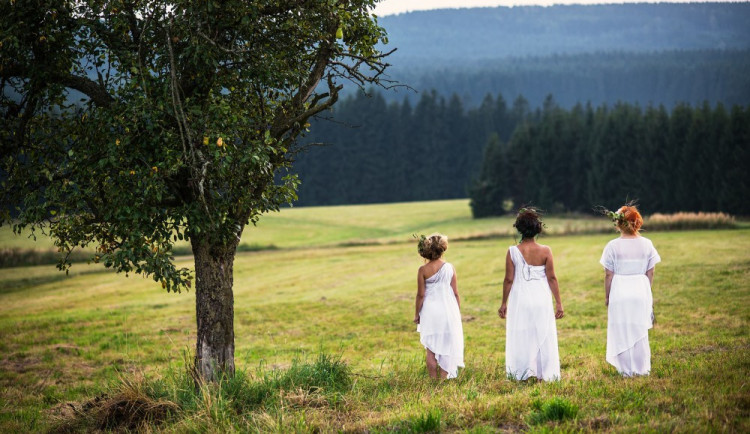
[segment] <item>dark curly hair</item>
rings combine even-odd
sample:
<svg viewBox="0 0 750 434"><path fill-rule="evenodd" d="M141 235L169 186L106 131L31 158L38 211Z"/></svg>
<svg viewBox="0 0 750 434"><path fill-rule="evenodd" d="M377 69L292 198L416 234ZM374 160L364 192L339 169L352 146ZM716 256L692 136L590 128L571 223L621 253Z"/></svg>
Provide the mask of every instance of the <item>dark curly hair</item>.
<svg viewBox="0 0 750 434"><path fill-rule="evenodd" d="M516 220L513 225L518 231L522 235L522 239L535 237L543 231L544 224L541 219L541 214L539 210L531 207L523 207L518 211Z"/></svg>

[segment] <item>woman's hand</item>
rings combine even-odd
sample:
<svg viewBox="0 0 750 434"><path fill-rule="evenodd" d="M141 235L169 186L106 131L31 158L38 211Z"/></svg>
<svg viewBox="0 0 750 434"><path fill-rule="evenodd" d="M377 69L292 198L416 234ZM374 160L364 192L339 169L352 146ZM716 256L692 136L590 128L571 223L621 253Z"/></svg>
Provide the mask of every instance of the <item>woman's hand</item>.
<svg viewBox="0 0 750 434"><path fill-rule="evenodd" d="M564 317L564 311L562 303L556 303L556 308L555 317L556 319L560 319Z"/></svg>
<svg viewBox="0 0 750 434"><path fill-rule="evenodd" d="M608 308L609 302L609 297L605 297L605 306L607 306Z"/></svg>
<svg viewBox="0 0 750 434"><path fill-rule="evenodd" d="M414 318L413 321L415 324L419 324L420 322L420 317L417 313Z"/></svg>
<svg viewBox="0 0 750 434"><path fill-rule="evenodd" d="M498 314L500 318L505 319L507 315L507 306L506 304L502 304L498 310Z"/></svg>

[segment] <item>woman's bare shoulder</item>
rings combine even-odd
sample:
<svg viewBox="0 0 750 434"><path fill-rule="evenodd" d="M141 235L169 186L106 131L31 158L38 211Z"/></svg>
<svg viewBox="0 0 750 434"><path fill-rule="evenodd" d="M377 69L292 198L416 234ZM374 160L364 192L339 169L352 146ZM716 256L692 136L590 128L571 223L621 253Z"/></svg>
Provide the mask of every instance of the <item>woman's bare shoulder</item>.
<svg viewBox="0 0 750 434"><path fill-rule="evenodd" d="M552 250L551 247L547 245L539 244L538 245L540 250L546 252L550 252L551 254Z"/></svg>
<svg viewBox="0 0 750 434"><path fill-rule="evenodd" d="M551 247L547 245L539 245L540 249L539 251L540 251L545 260L548 258L552 258L553 256Z"/></svg>

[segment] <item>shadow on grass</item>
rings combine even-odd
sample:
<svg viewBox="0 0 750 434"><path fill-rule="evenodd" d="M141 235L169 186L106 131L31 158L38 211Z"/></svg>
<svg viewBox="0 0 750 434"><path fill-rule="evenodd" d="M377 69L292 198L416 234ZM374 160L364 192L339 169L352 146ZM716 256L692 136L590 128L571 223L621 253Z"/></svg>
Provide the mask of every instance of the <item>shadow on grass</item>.
<svg viewBox="0 0 750 434"><path fill-rule="evenodd" d="M6 295L25 290L26 288L40 285L62 281L76 276L83 275L109 273L114 271L102 267L94 269L79 271L66 275L65 272L56 270L54 273L37 276L26 276L22 274L9 278L5 278L0 286L0 295Z"/></svg>

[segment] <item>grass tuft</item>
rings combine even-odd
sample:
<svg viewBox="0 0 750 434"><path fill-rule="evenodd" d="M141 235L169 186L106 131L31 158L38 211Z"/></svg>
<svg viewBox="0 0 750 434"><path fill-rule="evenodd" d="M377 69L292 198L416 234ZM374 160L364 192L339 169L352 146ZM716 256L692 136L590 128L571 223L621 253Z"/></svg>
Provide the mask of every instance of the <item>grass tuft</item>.
<svg viewBox="0 0 750 434"><path fill-rule="evenodd" d="M346 391L352 384L350 368L340 358L336 358L322 352L314 363L306 363L302 362L298 359L294 359L290 368L282 375L276 379L277 384L280 389L290 390L301 389L308 392L323 390L334 392L341 392Z"/></svg>
<svg viewBox="0 0 750 434"><path fill-rule="evenodd" d="M148 426L154 427L176 415L180 415L181 423L189 430L199 430L203 427L238 427L247 423L246 417L256 412L279 414L284 407L311 408L327 407L341 400L341 396L352 385L350 368L339 358L321 352L312 364L295 359L288 371L269 371L259 368L257 375L253 378L244 371L238 369L234 375L225 377L216 383L207 383L196 379L188 362L181 368L171 367L159 378L145 380L142 376L120 377L110 393L103 394L83 404L69 404L75 409L55 427L62 432L81 430L140 430Z"/></svg>
<svg viewBox="0 0 750 434"><path fill-rule="evenodd" d="M433 409L411 420L408 432L413 433L433 433L440 432L442 427L441 419L442 417L442 413L440 409Z"/></svg>
<svg viewBox="0 0 750 434"><path fill-rule="evenodd" d="M572 419L576 417L578 413L578 407L567 400L558 396L546 401L536 400L532 401L532 406L535 410L530 414L529 421L531 425L541 424L550 421L562 421L568 419Z"/></svg>

